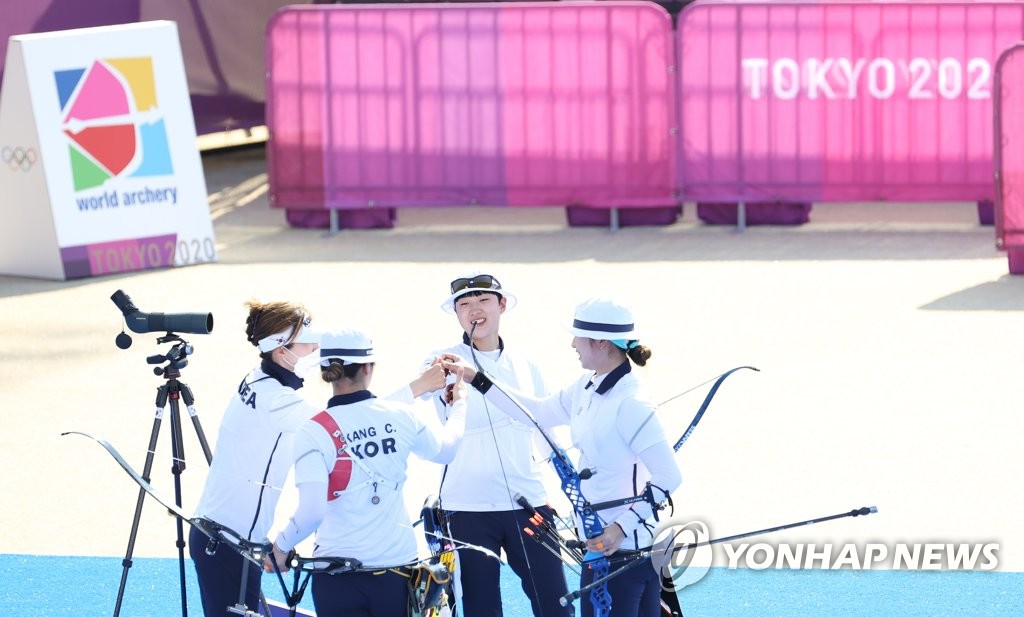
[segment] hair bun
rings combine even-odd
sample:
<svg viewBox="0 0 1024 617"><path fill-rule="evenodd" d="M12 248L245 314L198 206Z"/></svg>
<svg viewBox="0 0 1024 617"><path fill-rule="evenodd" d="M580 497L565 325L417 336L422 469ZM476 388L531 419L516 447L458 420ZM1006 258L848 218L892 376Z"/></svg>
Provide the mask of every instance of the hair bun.
<svg viewBox="0 0 1024 617"><path fill-rule="evenodd" d="M246 320L247 326L246 332L248 341L254 346L258 346L258 338L256 337L256 333L259 320L263 313L263 309L261 305L251 304L250 307L250 313Z"/></svg>

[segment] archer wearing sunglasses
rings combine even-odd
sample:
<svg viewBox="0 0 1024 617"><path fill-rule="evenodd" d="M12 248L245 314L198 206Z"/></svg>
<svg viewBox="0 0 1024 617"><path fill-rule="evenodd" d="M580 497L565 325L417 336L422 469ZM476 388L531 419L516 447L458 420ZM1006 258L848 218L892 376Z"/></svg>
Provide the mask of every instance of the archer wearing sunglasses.
<svg viewBox="0 0 1024 617"><path fill-rule="evenodd" d="M519 494L547 517L552 517L542 480L543 461L535 460L533 445L534 427L500 413L475 390L468 389L465 434L454 460L445 467L439 491L439 504L451 537L507 554L509 564L522 581L522 588L531 601L534 615L548 617L574 614L572 607L562 607L557 599L568 592L562 562L543 545L523 537L521 530L529 526L528 515L516 498ZM540 369L529 360L526 351L508 345L498 332L503 314L516 305L516 297L506 291L496 277L487 273L453 279L442 309L456 316L461 330L461 342L430 354L428 362L452 353L468 360L473 357L488 372L532 395L543 397L548 393ZM474 550L459 553L459 569L463 614L472 617L502 615L499 585L499 563ZM441 391L434 401L442 421L446 408Z"/></svg>

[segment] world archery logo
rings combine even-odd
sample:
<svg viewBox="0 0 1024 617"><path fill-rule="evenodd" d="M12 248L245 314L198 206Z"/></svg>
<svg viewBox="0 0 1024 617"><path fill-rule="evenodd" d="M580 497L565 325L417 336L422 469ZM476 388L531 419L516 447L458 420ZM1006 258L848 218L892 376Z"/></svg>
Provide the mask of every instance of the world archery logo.
<svg viewBox="0 0 1024 617"><path fill-rule="evenodd" d="M55 71L54 75L62 114L62 129L67 138L75 192L99 186L116 177L138 177L168 175L173 172L164 120L159 110L151 57L96 59L88 67Z"/></svg>

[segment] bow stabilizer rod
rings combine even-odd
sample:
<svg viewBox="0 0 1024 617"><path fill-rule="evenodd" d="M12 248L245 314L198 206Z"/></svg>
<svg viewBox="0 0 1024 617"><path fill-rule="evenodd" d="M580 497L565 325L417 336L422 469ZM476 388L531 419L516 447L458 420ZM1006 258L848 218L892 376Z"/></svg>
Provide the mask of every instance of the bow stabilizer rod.
<svg viewBox="0 0 1024 617"><path fill-rule="evenodd" d="M866 516L877 512L877 506L857 508L846 512L767 528L709 540L702 542L690 543L671 548L672 556L681 551L708 545L729 542L753 536L766 534L798 527L811 525L847 517ZM602 584L606 584L609 580L630 570L645 562L648 557L665 553L667 549L640 551L631 562L609 574L561 597L559 601L562 606L567 606L591 588Z"/></svg>

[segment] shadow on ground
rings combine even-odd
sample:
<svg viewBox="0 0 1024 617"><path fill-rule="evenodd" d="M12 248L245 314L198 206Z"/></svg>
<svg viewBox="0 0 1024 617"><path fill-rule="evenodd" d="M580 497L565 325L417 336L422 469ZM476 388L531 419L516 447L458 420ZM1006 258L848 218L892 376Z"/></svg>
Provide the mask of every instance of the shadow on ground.
<svg viewBox="0 0 1024 617"><path fill-rule="evenodd" d="M270 208L265 150L261 145L203 153L203 163L221 265L332 263L442 263L472 258L484 261L530 264L587 261L610 263L679 262L709 262L979 260L1004 259L993 247L993 229L976 224L972 206L958 209L928 204L860 204L815 206L810 224L798 227L753 227L739 233L733 227L705 225L696 218L694 204L686 204L683 219L671 226L623 228L615 233L604 227L568 227L563 208L452 207L400 209L395 229L344 230L333 236L324 229L294 229L286 223L283 210ZM1010 276L939 299L921 308L932 310L1024 310L1024 283ZM84 284L76 281L44 281L0 276L0 297L39 293ZM134 275L129 273L105 277L115 282Z"/></svg>

